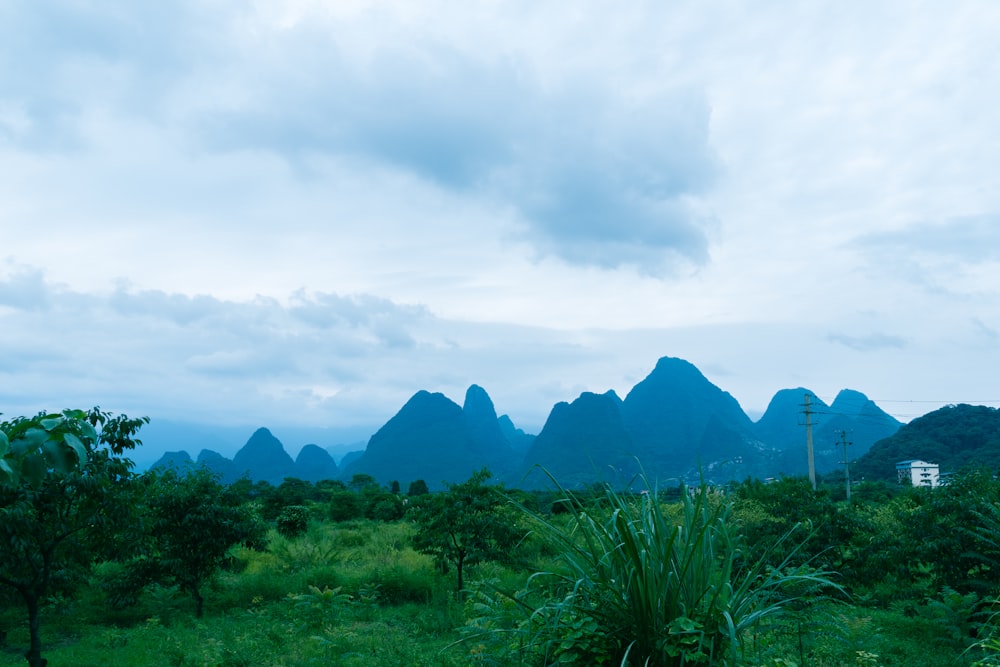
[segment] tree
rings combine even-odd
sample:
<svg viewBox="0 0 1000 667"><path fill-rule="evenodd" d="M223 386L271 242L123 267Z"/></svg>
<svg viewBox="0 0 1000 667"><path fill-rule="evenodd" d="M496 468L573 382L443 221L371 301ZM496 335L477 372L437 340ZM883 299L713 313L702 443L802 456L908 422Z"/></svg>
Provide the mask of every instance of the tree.
<svg viewBox="0 0 1000 667"><path fill-rule="evenodd" d="M67 588L80 579L94 561L120 545L128 527L133 525L129 494L133 463L121 454L142 442L133 437L148 418L131 419L124 415L115 416L96 408L89 411L66 410L58 414L40 414L32 418L21 417L0 423L0 449L2 453L0 479L0 557L0 585L14 590L24 603L28 617L30 647L25 655L30 667L42 667L48 662L41 657L40 616L42 601L57 587Z"/></svg>
<svg viewBox="0 0 1000 667"><path fill-rule="evenodd" d="M264 524L240 498L222 485L210 471L201 468L179 477L175 471L147 472L142 478L145 494L145 511L149 533L147 554L132 563L133 568L141 567L151 580L173 583L194 598L196 605L196 617L203 616L204 599L201 586L227 562L230 548L239 544L255 547L262 543L265 533Z"/></svg>
<svg viewBox="0 0 1000 667"><path fill-rule="evenodd" d="M413 497L428 494L429 490L426 482L422 479L417 479L409 484L407 495Z"/></svg>
<svg viewBox="0 0 1000 667"><path fill-rule="evenodd" d="M464 590L464 566L488 560L507 561L511 550L524 535L517 525L517 517L508 509L500 488L488 486L486 482L492 475L484 468L462 483L449 485L447 491L419 496L410 512L418 527L413 546L419 551L434 556L439 565L445 570L449 564L455 566L457 574L457 589Z"/></svg>

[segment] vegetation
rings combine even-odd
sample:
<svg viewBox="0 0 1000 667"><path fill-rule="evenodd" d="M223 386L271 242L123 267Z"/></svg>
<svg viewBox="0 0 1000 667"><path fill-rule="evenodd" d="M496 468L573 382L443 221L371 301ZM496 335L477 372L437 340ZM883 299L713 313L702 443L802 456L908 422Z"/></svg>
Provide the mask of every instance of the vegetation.
<svg viewBox="0 0 1000 667"><path fill-rule="evenodd" d="M458 591L464 590L464 574L467 566L485 561L509 562L512 550L524 535L499 493L500 489L488 487L486 483L491 475L487 469L475 473L464 483L450 485L445 492L420 496L409 513L418 527L413 543L417 550L433 556L444 573L450 564L456 568Z"/></svg>
<svg viewBox="0 0 1000 667"><path fill-rule="evenodd" d="M230 559L229 552L236 545L258 547L264 538L264 529L251 506L243 504L206 469L200 467L182 476L173 471L147 473L142 480L142 498L146 529L141 554L127 566L136 575L125 579L130 587L151 582L178 586L179 590L192 596L196 603L196 616L201 618L204 606L203 585Z"/></svg>
<svg viewBox="0 0 1000 667"><path fill-rule="evenodd" d="M569 522L554 521L528 510L546 548L557 556L555 569L533 573L525 588L514 593L485 594L486 635L497 625L510 628L509 637L497 646L498 651L534 655L533 664L613 664L657 667L690 664L739 664L747 642L760 633L765 622L807 601L810 593L838 588L823 576L806 565L790 566L795 547L774 567L769 567L768 556L794 534L794 528L769 545L752 563L740 563L742 542L729 519L730 503L706 486L681 495L676 523L667 514L649 485L638 497L622 495L607 487L600 512L587 511L571 500Z"/></svg>
<svg viewBox="0 0 1000 667"><path fill-rule="evenodd" d="M133 435L146 420L112 416L96 408L88 412L68 410L60 414L45 414L0 423L0 446L3 450L4 476L0 483L0 583L17 593L27 613L29 644L25 657L31 667L44 667L45 661L41 656L41 612L44 600L55 594L67 594L83 577L93 561L112 552L130 523L131 507L128 494L132 463L120 454L136 445Z"/></svg>
<svg viewBox="0 0 1000 667"><path fill-rule="evenodd" d="M551 664L803 666L1000 665L1000 622L994 602L1000 595L1000 483L989 470L968 469L937 490L862 481L847 504L840 477L814 491L805 478L633 492L593 486L581 491L507 491L492 484L487 470L441 492L406 494L360 474L348 484L287 479L277 486L240 480L227 487L204 472L132 474L124 455L142 422L93 410L3 422L5 474L0 489L0 665L46 664L81 667L101 665L547 665ZM79 457L68 433L80 440L86 455Z"/></svg>

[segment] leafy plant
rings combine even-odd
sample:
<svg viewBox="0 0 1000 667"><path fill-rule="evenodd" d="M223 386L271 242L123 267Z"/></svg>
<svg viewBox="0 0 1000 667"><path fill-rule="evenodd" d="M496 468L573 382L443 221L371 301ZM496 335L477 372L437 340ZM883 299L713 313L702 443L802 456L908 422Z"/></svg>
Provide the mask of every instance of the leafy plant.
<svg viewBox="0 0 1000 667"><path fill-rule="evenodd" d="M0 423L0 561L0 585L15 590L25 606L29 625L29 648L25 656L32 667L46 664L41 655L40 615L43 602L55 589L82 580L88 566L120 545L131 524L131 504L128 494L132 462L121 455L141 442L133 438L140 427L149 420L110 415L95 408L89 411L70 410Z"/></svg>
<svg viewBox="0 0 1000 667"><path fill-rule="evenodd" d="M197 618L203 615L204 600L202 585L230 560L229 550L236 545L258 546L264 539L264 527L250 506L244 504L217 481L207 469L198 468L181 477L172 469L162 473L148 472L143 476L145 507L148 528L147 553L132 564L140 566L148 579L176 585L195 599Z"/></svg>
<svg viewBox="0 0 1000 667"><path fill-rule="evenodd" d="M284 508L278 516L276 520L276 527L278 532L283 536L290 539L300 536L305 533L308 527L309 511L308 507L301 505L289 505Z"/></svg>
<svg viewBox="0 0 1000 667"><path fill-rule="evenodd" d="M516 516L507 510L505 501L499 490L486 484L491 475L484 467L463 483L450 485L445 492L418 496L409 514L419 527L412 543L417 550L434 556L443 570L449 565L454 565L457 573L457 590L463 590L465 566L488 560L505 560L524 534L517 527Z"/></svg>
<svg viewBox="0 0 1000 667"><path fill-rule="evenodd" d="M789 531L767 548L756 561L740 566L742 543L728 519L730 504L706 486L682 494L680 523L668 521L654 490L648 487L641 495L621 495L609 487L605 489L606 510L592 514L575 503L566 503L571 515L567 523L553 521L526 509L539 537L560 554L561 567L533 574L524 589L513 593L485 592L487 613L475 621L469 638L488 639L496 627L517 639L501 638L500 650L533 652L543 664L561 663L666 666L699 664L716 665L739 663L744 642L795 601L805 601L818 590L837 587L821 572L813 572L806 565L791 566L798 549L785 549L796 530ZM772 549L788 554L776 569L767 565ZM521 617L517 622L501 619L515 610ZM515 604L496 604L499 597Z"/></svg>

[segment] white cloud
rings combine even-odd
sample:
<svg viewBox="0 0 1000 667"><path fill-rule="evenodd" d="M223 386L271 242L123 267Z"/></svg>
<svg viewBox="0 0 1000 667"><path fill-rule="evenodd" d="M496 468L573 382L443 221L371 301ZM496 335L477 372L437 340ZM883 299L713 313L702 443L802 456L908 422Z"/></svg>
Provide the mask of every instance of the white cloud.
<svg viewBox="0 0 1000 667"><path fill-rule="evenodd" d="M0 410L93 402L137 412L233 421L259 417L319 423L386 419L417 389L439 390L458 398L473 381L485 387L501 409L536 427L556 400L571 400L580 390L626 392L664 355L687 357L749 407L760 409L780 387L806 385L823 395L849 385L877 398L962 400L991 392L989 369L999 364L997 299L1000 131L995 126L998 8L984 2L914 9L906 2L741 5L580 3L570 8L524 3L285 2L248 4L224 1L209 3L5 3L0 14Z"/></svg>

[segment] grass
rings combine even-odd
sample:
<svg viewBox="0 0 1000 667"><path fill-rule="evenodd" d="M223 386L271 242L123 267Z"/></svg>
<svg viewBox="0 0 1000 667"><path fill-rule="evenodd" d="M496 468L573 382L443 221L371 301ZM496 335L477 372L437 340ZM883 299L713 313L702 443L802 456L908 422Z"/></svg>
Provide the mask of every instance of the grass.
<svg viewBox="0 0 1000 667"><path fill-rule="evenodd" d="M670 520L652 488L639 496L620 494L607 487L601 508L591 511L569 501L570 520L557 521L523 508L536 527L537 535L558 557L559 567L533 574L524 589L514 591L480 590L477 622L482 632L470 632L471 641L504 638L493 646L495 652L522 655L530 651L539 664L553 663L634 665L670 667L689 664L722 665L739 663L747 641L790 608L806 604L819 590L838 590L822 573L790 565L796 549L776 568L767 567L772 544L756 562L742 563L741 541L728 518L729 503L705 486L681 497L678 520Z"/></svg>
<svg viewBox="0 0 1000 667"><path fill-rule="evenodd" d="M550 517L538 515L530 570L486 562L469 569L468 580L480 582L480 594L463 601L454 594L454 573L443 573L409 545L415 527L408 523L312 523L304 536L289 540L272 531L267 551L234 550L234 570L220 574L206 593L206 617L195 620L193 601L169 587L150 587L135 607L117 611L108 607L98 585L81 588L75 596L53 601L44 611L43 652L51 667L125 666L206 667L342 665L388 666L538 665L546 656L582 664L645 664L700 664L838 667L842 666L971 665L977 659L943 619L940 603L912 609L870 609L822 600L811 606L794 604L802 589L783 590L788 572L769 571L738 562L739 537L729 532L725 502L703 493L662 508L649 496L609 497L599 508ZM7 631L6 641L0 644L0 666L23 665L28 633L19 607L0 608L0 628ZM94 573L94 584L115 568L105 564ZM783 605L782 613L764 614L776 601ZM657 649L676 662L657 659Z"/></svg>

